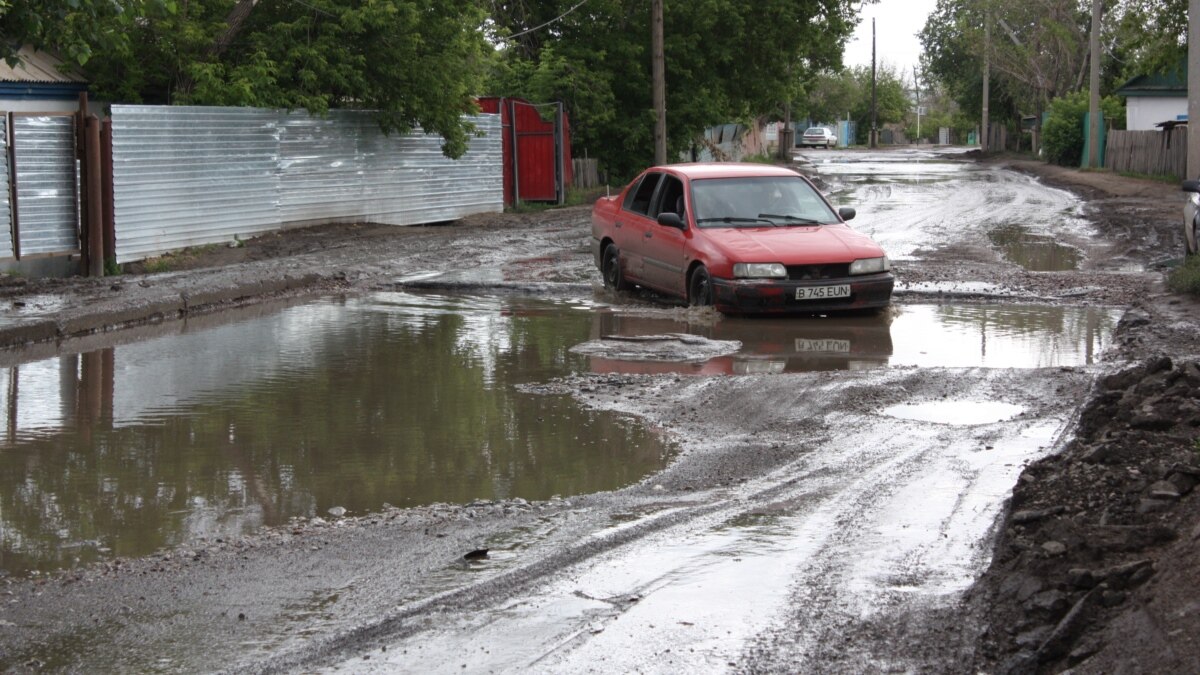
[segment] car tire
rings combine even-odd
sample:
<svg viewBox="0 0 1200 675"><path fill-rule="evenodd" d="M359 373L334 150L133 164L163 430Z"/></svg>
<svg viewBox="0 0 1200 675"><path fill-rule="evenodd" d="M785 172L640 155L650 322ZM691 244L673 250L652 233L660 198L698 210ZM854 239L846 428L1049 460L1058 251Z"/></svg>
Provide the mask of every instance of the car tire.
<svg viewBox="0 0 1200 675"><path fill-rule="evenodd" d="M690 277L688 285L688 304L692 306L712 306L714 302L711 278L706 268L701 265L694 270Z"/></svg>
<svg viewBox="0 0 1200 675"><path fill-rule="evenodd" d="M1195 217L1186 225L1185 236L1185 254L1189 256L1197 254L1200 250L1200 242L1197 241L1198 229Z"/></svg>
<svg viewBox="0 0 1200 675"><path fill-rule="evenodd" d="M631 289L632 285L624 279L620 263L619 252L616 246L611 244L605 248L602 259L602 274L604 286L613 290L620 291L626 291Z"/></svg>

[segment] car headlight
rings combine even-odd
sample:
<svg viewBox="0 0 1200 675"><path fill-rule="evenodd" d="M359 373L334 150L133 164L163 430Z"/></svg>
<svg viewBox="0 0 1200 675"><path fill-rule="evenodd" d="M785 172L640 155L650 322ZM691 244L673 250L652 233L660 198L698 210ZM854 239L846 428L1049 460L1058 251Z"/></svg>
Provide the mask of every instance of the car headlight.
<svg viewBox="0 0 1200 675"><path fill-rule="evenodd" d="M737 278L787 278L787 271L784 265L777 263L736 263L733 268L733 275Z"/></svg>
<svg viewBox="0 0 1200 675"><path fill-rule="evenodd" d="M849 274L854 275L858 275L884 272L890 270L890 262L886 256L873 258L859 259L852 262L849 269Z"/></svg>

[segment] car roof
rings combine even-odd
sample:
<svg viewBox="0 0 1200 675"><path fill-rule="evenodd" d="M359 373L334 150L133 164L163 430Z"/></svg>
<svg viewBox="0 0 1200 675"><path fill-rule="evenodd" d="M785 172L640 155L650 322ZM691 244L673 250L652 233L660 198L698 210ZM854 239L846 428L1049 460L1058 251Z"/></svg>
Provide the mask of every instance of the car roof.
<svg viewBox="0 0 1200 675"><path fill-rule="evenodd" d="M795 177L801 175L793 169L773 165L752 163L724 162L711 162L709 163L685 163L651 167L656 170L671 172L689 179L726 178L764 176L774 176Z"/></svg>

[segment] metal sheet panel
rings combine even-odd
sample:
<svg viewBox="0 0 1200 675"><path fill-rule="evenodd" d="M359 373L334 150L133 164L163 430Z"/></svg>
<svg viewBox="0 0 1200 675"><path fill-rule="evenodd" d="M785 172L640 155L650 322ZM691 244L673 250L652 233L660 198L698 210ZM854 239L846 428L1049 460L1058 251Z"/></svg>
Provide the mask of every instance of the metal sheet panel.
<svg viewBox="0 0 1200 675"><path fill-rule="evenodd" d="M13 142L20 251L22 256L72 253L79 251L77 183L73 116L16 116L13 121Z"/></svg>
<svg viewBox="0 0 1200 675"><path fill-rule="evenodd" d="M3 231L0 235L0 259L10 259L14 257L10 200L10 188L7 146L7 116L0 113L0 227Z"/></svg>
<svg viewBox="0 0 1200 675"><path fill-rule="evenodd" d="M249 237L279 228L277 161L278 151L278 114L272 110L214 107L116 106L112 107L116 256L118 264L196 245L233 241L235 236Z"/></svg>
<svg viewBox="0 0 1200 675"><path fill-rule="evenodd" d="M467 153L456 161L448 159L441 154L441 137L417 130L407 135L383 135L371 114L363 111L332 111L327 118L312 117L304 113L292 113L281 117L281 205L285 224L368 221L385 224L406 225L452 220L476 213L503 211L500 119L497 115L481 115L471 119L481 136L471 137Z"/></svg>
<svg viewBox="0 0 1200 675"><path fill-rule="evenodd" d="M500 212L503 207L500 121L496 115L483 115L473 119L481 136L470 138L470 150L459 160L447 160L440 152L440 137L420 133L384 136L368 111L333 111L326 117L257 109L181 107L113 106L114 193L118 262L126 262L189 246L230 241L297 224L368 221L386 224L406 225L449 220L480 212Z"/></svg>

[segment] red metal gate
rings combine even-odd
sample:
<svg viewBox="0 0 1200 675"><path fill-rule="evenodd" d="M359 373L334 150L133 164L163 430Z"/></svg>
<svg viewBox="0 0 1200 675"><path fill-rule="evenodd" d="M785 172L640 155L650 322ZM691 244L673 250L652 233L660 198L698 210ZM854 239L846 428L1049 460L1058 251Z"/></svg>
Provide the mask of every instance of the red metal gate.
<svg viewBox="0 0 1200 675"><path fill-rule="evenodd" d="M516 98L487 97L478 100L483 113L500 113L503 128L504 202L509 205L524 201L565 202L566 188L572 181L572 172L569 125L561 103L535 104ZM543 119L542 112L550 113L551 120Z"/></svg>

